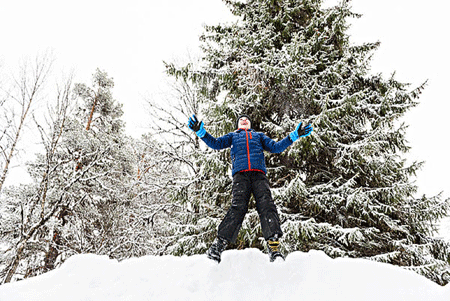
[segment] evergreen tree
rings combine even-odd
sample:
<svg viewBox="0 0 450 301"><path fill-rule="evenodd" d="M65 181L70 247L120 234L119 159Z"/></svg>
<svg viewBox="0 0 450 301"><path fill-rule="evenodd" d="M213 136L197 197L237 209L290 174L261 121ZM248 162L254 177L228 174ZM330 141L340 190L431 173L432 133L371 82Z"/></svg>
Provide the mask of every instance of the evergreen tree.
<svg viewBox="0 0 450 301"><path fill-rule="evenodd" d="M407 126L399 122L407 111L415 106L425 83L416 88L396 80L394 74L388 78L370 73L370 58L380 43L349 44L347 18L360 16L351 12L348 0L334 7L323 9L321 0L252 0L244 1L224 0L238 18L237 22L228 25L206 26L202 37L203 63L198 69L190 65L180 68L168 63L168 73L183 81L192 82L196 87L200 104L200 117L204 119L206 129L216 137L234 130L234 120L239 113L246 113L252 117L252 127L265 133L275 140L284 138L301 121L311 121L314 127L313 135L296 143L284 153L267 155L266 160L274 197L279 209L284 233L283 245L287 252L316 249L322 250L332 257L359 257L395 264L418 272L440 284L449 282L443 275L450 273L450 247L445 242L432 238L436 222L447 214L450 204L449 200L442 200L440 196L416 198L417 187L411 179L423 163L406 164L405 155L409 149L405 136ZM215 230L231 200L229 151L204 150L195 154L194 162L199 165L195 185L185 186L179 201L195 203L198 224L183 233L184 237L173 251L186 253L204 251L190 246L210 240L213 236L199 236L198 232ZM244 222L236 247L262 247L258 240L261 236L256 210L252 207Z"/></svg>

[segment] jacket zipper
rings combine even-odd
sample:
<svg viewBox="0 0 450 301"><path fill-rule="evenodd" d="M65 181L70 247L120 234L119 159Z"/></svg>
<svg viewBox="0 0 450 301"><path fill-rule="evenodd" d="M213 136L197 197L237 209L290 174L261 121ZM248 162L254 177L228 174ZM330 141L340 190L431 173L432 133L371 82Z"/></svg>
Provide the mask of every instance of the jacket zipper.
<svg viewBox="0 0 450 301"><path fill-rule="evenodd" d="M245 129L246 135L247 148L248 160L248 170L251 170L250 152L249 146L248 133L247 129ZM252 139L252 136L250 132L250 139Z"/></svg>

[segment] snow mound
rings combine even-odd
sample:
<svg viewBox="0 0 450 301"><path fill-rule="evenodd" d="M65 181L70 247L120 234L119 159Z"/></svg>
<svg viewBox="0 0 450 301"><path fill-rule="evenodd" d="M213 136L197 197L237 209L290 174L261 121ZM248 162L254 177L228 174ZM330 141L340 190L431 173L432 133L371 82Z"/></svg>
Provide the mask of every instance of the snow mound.
<svg viewBox="0 0 450 301"><path fill-rule="evenodd" d="M96 300L120 301L127 300L267 300L347 300L409 300L435 300L450 300L450 285L442 287L415 273L391 265L373 262L367 260L342 258L332 260L321 251L295 252L288 255L285 262L270 263L267 255L256 249L224 251L220 265L201 255L177 257L173 256L150 256L130 259L118 262L107 257L89 254L72 256L60 268L43 275L22 281L0 286L0 300L10 301L19 300Z"/></svg>

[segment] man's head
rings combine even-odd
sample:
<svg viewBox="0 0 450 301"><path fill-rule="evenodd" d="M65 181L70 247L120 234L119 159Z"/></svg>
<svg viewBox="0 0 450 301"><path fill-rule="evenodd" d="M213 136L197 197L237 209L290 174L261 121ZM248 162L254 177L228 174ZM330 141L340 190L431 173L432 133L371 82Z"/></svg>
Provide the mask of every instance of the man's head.
<svg viewBox="0 0 450 301"><path fill-rule="evenodd" d="M240 115L237 120L236 123L236 128L239 129L250 129L251 127L251 121L249 116L245 115Z"/></svg>

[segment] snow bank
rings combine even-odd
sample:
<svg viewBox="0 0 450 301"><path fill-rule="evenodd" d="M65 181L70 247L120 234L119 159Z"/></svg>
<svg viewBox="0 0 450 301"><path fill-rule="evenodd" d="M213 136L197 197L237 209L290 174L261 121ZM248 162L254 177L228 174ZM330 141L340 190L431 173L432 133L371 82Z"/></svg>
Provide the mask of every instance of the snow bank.
<svg viewBox="0 0 450 301"><path fill-rule="evenodd" d="M312 251L308 253L296 252L290 254L284 262L269 263L268 256L255 249L224 251L222 263L218 265L203 255L184 257L165 256L161 257L150 256L126 260L119 263L104 256L90 255L80 255L69 258L61 268L40 276L18 282L0 286L0 300L10 301L19 300L96 300L121 300L263 300L324 300L329 301L348 300L409 300L435 300L450 300L450 286L442 287L421 276L394 266L358 259L331 259L322 252Z"/></svg>

